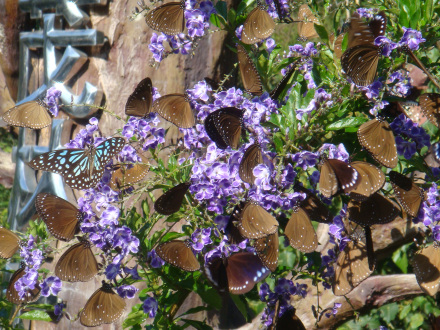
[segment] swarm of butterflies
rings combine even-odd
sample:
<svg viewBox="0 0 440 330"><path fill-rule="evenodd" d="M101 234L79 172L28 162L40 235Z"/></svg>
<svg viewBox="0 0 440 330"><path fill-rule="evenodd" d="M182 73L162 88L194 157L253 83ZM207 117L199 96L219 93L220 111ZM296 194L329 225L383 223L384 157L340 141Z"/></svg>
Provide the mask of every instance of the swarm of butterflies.
<svg viewBox="0 0 440 330"><path fill-rule="evenodd" d="M187 240L171 240L158 244L155 248L157 255L171 265L187 272L202 271L210 283L219 291L239 295L250 292L256 285L278 269L280 244L278 233L284 234L290 246L304 253L311 253L319 247L318 239L312 221L331 225L334 216L328 205L331 198L338 196L347 201L346 234L350 239L336 260L332 289L336 296L346 295L374 272L376 262L371 226L389 223L401 215L406 215L409 219L417 217L425 197L425 191L407 175L397 170L399 162L394 134L385 117L378 116L361 125L357 132L359 145L369 153L374 161L356 161L346 162L321 153L319 194L297 182L292 190L306 196L292 211L288 221L279 221L261 205L254 201L246 198L233 207L225 232L231 245L248 240L253 248L221 256L215 256L203 265ZM59 197L46 193L39 193L35 205L38 214L53 237L66 242L79 239L64 252L55 266L55 273L61 280L70 282L89 281L101 272L87 235L81 235L80 228L83 215L77 207ZM28 164L32 169L60 174L71 188L81 190L93 188L101 181L108 163L115 158L129 141L121 137L112 137L97 145L92 143L87 149L61 149L48 152L34 158ZM387 21L385 12L378 13L368 22L356 12L351 15L346 31L334 38L334 51L347 78L358 86L368 86L375 81L382 48L374 44L374 39L385 34ZM144 78L126 100L125 115L145 118L154 112L182 130L196 126L197 121L188 95L175 93L162 96L153 101L153 85L150 78ZM261 96L264 91L262 80L249 52L253 46L274 34L276 23L259 2L244 21L241 41L236 46L240 76L245 91L252 96ZM203 123L206 133L218 149L238 149L252 129L244 125L244 110L234 107L225 107L210 112ZM95 326L105 323L112 323L124 313L126 302L115 293L113 284L103 281L102 287L93 293L79 314L80 323L85 326ZM438 290L440 283L440 251L436 243L419 249L412 261L418 283L424 292L433 296ZM170 35L181 33L185 30L184 1L167 3L148 11L145 21L152 29ZM50 125L52 117L43 101L32 101L13 107L2 116L9 125L39 130ZM127 187L140 184L150 170L146 160L131 166L117 164L112 166L111 189L123 193ZM181 211L192 182L183 182L168 190L154 202L154 210L161 215L168 216ZM255 185L255 167L266 162L260 143L256 139L243 154L238 171L241 180L250 185ZM318 36L314 25L320 23L306 4L299 8L297 24L300 40L308 40ZM12 275L5 297L14 304L23 305L36 301L40 292L39 286L21 298L14 285L24 274L23 266ZM418 100L424 114L432 124L440 128L440 94L424 93ZM20 239L15 233L0 227L0 258L11 258L19 248ZM306 329L292 309L282 315L277 304L272 329L292 328ZM301 63L299 59L294 61L275 89L268 94L276 102L292 83L292 78ZM440 144L433 144L424 159L429 166L440 167ZM404 50L424 71L429 72L407 46ZM280 21L284 19L279 2L275 1ZM342 52L344 38L348 41L346 50Z"/></svg>

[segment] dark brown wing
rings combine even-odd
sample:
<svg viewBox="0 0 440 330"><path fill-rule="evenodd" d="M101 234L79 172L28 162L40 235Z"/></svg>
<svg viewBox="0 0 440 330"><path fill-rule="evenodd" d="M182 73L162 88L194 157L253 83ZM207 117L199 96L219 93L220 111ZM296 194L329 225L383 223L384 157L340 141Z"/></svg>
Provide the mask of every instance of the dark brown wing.
<svg viewBox="0 0 440 330"><path fill-rule="evenodd" d="M430 122L434 124L435 126L440 127L440 94L432 93L428 93L421 95L419 99L420 107L421 107L423 112Z"/></svg>
<svg viewBox="0 0 440 330"><path fill-rule="evenodd" d="M156 250L159 257L176 267L180 268L186 271L196 271L200 269L200 265L196 257L191 249L186 242L182 241L175 240L160 244L156 249Z"/></svg>
<svg viewBox="0 0 440 330"><path fill-rule="evenodd" d="M254 8L248 16L243 24L242 37L242 42L246 44L253 44L264 40L271 36L274 31L275 27L275 23L270 16L264 9L264 8L259 5L255 8Z"/></svg>
<svg viewBox="0 0 440 330"><path fill-rule="evenodd" d="M261 238L274 233L278 230L278 221L270 214L263 208L259 205L253 202L247 202L243 209L238 217L239 220L237 225L241 235L244 237L251 239L256 239Z"/></svg>
<svg viewBox="0 0 440 330"><path fill-rule="evenodd" d="M360 126L357 133L360 144L369 151L376 160L385 167L393 168L397 166L397 151L394 134L389 125L385 120L373 119Z"/></svg>
<svg viewBox="0 0 440 330"><path fill-rule="evenodd" d="M237 45L237 52L240 72L245 91L258 96L263 93L263 89L260 76L254 64L244 48L240 45Z"/></svg>
<svg viewBox="0 0 440 330"><path fill-rule="evenodd" d="M170 189L157 199L154 205L155 210L159 213L163 215L169 215L174 213L178 211L182 204L185 195L191 184L192 183L182 183Z"/></svg>
<svg viewBox="0 0 440 330"><path fill-rule="evenodd" d="M185 27L185 19L184 15L185 9L185 1L179 2L172 2L164 4L149 11L146 16L146 21L149 27L156 31L161 32L168 35L175 35L183 32Z"/></svg>
<svg viewBox="0 0 440 330"><path fill-rule="evenodd" d="M239 175L242 181L246 182L252 185L254 183L255 177L253 173L253 169L258 165L263 163L263 156L260 147L258 143L254 143L247 148L240 163L239 168Z"/></svg>
<svg viewBox="0 0 440 330"><path fill-rule="evenodd" d="M268 268L271 272L275 271L278 265L279 243L278 232L259 239L255 241L254 246L256 252L258 256L261 260L264 266Z"/></svg>
<svg viewBox="0 0 440 330"><path fill-rule="evenodd" d="M373 194L383 187L385 180L385 175L380 169L373 165L366 162L358 161L354 161L350 165L357 170L361 178L359 185L352 191L350 193L350 197L354 199L362 201L366 199Z"/></svg>
<svg viewBox="0 0 440 330"><path fill-rule="evenodd" d="M294 188L295 191L298 191L306 194L306 198L300 203L300 207L305 211L311 220L316 221L322 223L332 223L333 218L329 210L323 202L314 194L309 190L297 184Z"/></svg>
<svg viewBox="0 0 440 330"><path fill-rule="evenodd" d="M318 246L318 241L317 236L310 219L305 211L300 207L293 212L289 221L285 229L285 234L289 240L290 244L293 248L297 249L305 253L309 253L314 251Z"/></svg>
<svg viewBox="0 0 440 330"><path fill-rule="evenodd" d="M87 241L82 241L70 247L60 258L55 267L55 274L62 280L70 282L86 282L92 279L97 275L99 268L95 257L91 249L91 244Z"/></svg>
<svg viewBox="0 0 440 330"><path fill-rule="evenodd" d="M298 20L302 20L298 24L298 34L300 39L304 41L305 41L312 38L318 37L318 35L315 30L314 25L315 23L319 23L319 21L313 14L308 5L304 4L300 7L298 15Z"/></svg>
<svg viewBox="0 0 440 330"><path fill-rule="evenodd" d="M435 243L427 247L422 248L418 251L415 254L412 261L412 264L417 281L422 291L429 295L434 296L438 292L440 285L440 250L437 244Z"/></svg>
<svg viewBox="0 0 440 330"><path fill-rule="evenodd" d="M132 166L134 167L128 168L126 165L122 165L117 169L113 172L110 184L112 190L118 191L125 186L129 186L141 180L148 174L149 168L148 164L141 163L137 163Z"/></svg>
<svg viewBox="0 0 440 330"><path fill-rule="evenodd" d="M348 215L350 220L362 226L371 226L377 224L384 224L392 221L400 214L400 210L397 205L387 198L376 192L364 201L350 200L348 204Z"/></svg>
<svg viewBox="0 0 440 330"><path fill-rule="evenodd" d="M425 198L424 193L422 189L412 182L412 180L401 174L392 170L389 174L390 180L396 197L407 213L412 216L416 217L420 209L421 205Z"/></svg>
<svg viewBox="0 0 440 330"><path fill-rule="evenodd" d="M344 162L337 159L326 159L321 167L321 173L319 183L319 188L321 192L325 197L329 198L336 194L340 189L347 193L351 192L354 189L359 185L361 179L359 173L350 165Z"/></svg>
<svg viewBox="0 0 440 330"><path fill-rule="evenodd" d="M0 258L8 259L12 257L18 249L20 240L18 236L14 233L6 228L0 227Z"/></svg>
<svg viewBox="0 0 440 330"><path fill-rule="evenodd" d="M150 113L153 101L153 97L152 95L153 89L152 82L150 78L145 78L139 83L132 94L128 98L126 103L125 110L126 115L133 116L143 117Z"/></svg>
<svg viewBox="0 0 440 330"><path fill-rule="evenodd" d="M360 45L347 49L343 54L341 59L342 69L351 80L358 86L367 86L373 83L376 76L378 63L381 53L380 47L374 45L370 45Z"/></svg>
<svg viewBox="0 0 440 330"><path fill-rule="evenodd" d="M195 124L195 118L193 113L192 108L185 95L181 94L168 94L157 99L153 104L153 111L158 113L161 116L168 121L181 128L192 128Z"/></svg>
<svg viewBox="0 0 440 330"><path fill-rule="evenodd" d="M12 276L9 282L6 292L6 299L10 302L17 305L30 303L35 301L39 298L40 294L40 287L38 282L33 290L28 291L23 298L20 298L18 291L15 288L15 284L19 279L25 275L25 269L26 268L22 267L15 272Z"/></svg>

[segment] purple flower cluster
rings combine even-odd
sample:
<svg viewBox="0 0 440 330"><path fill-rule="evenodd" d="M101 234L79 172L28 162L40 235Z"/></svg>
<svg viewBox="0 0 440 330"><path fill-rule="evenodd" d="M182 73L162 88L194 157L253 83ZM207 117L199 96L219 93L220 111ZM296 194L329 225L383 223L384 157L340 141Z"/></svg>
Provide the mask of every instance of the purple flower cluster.
<svg viewBox="0 0 440 330"><path fill-rule="evenodd" d="M383 85L378 79L371 84L367 86L363 87L359 87L365 94L366 97L370 100L378 98Z"/></svg>
<svg viewBox="0 0 440 330"><path fill-rule="evenodd" d="M132 285L122 285L117 288L117 292L119 295L121 297L125 299L133 299L135 295L135 294L140 290Z"/></svg>
<svg viewBox="0 0 440 330"><path fill-rule="evenodd" d="M298 57L298 56L303 58L303 62L298 68L303 74L305 79L308 83L308 89L313 89L317 87L312 76L313 61L314 60L310 59L318 54L318 50L314 46L314 42L308 42L304 47L300 44L296 44L292 46L289 46L289 52L287 57ZM281 71L283 75L288 71L290 67L287 67Z"/></svg>
<svg viewBox="0 0 440 330"><path fill-rule="evenodd" d="M205 33L206 30L209 26L209 21L210 15L216 12L211 1L202 1L198 9L193 9L195 5L191 5L185 10L186 26L188 31L188 35L192 38L198 37L202 37Z"/></svg>
<svg viewBox="0 0 440 330"><path fill-rule="evenodd" d="M421 127L403 114L396 117L390 126L396 136L396 144L399 155L403 155L406 159L411 159L414 154L416 153L417 149L421 149L425 146L430 146L430 137L428 133Z"/></svg>
<svg viewBox="0 0 440 330"><path fill-rule="evenodd" d="M267 306L264 311L261 319L265 326L269 327L273 322L275 315L275 306L278 300L279 302L279 318L288 310L292 308L290 301L292 295L297 295L305 298L307 294L307 285L303 284L295 284L290 280L284 278L280 278L277 283L273 292L271 291L269 286L267 283L263 283L260 287L259 294L260 300L267 303Z"/></svg>
<svg viewBox="0 0 440 330"><path fill-rule="evenodd" d="M154 113L150 113L147 117L143 118L130 117L130 118L123 128L122 133L126 138L130 139L134 136L142 145L142 149L147 150L150 148L155 149L158 145L165 142L165 129L158 127L160 120L159 116Z"/></svg>
<svg viewBox="0 0 440 330"><path fill-rule="evenodd" d="M153 268L160 268L165 265L165 261L160 258L157 254L155 250L154 249L149 252L148 251L147 257L149 261L149 265Z"/></svg>
<svg viewBox="0 0 440 330"><path fill-rule="evenodd" d="M439 195L438 190L436 183L432 183L432 185L429 189L426 194L426 199L423 203L417 218L412 219L416 223L422 221L425 226L431 227L433 234L433 239L436 241L440 241L440 227L438 224L440 220L440 201L437 200Z"/></svg>
<svg viewBox="0 0 440 330"><path fill-rule="evenodd" d="M331 313L327 313L324 315L328 318L329 318L333 315L334 316L336 316L337 313L339 308L341 308L342 304L340 303L334 303L334 307L332 309Z"/></svg>
<svg viewBox="0 0 440 330"><path fill-rule="evenodd" d="M57 296L62 286L62 281L56 276L48 276L44 281L41 286L41 295L45 297L47 297L52 294L52 295Z"/></svg>
<svg viewBox="0 0 440 330"><path fill-rule="evenodd" d="M319 150L320 154L324 156L324 152L328 151L328 158L331 159L337 159L346 162L349 160L349 155L344 145L341 143L337 146L333 145L335 144L324 143Z"/></svg>
<svg viewBox="0 0 440 330"><path fill-rule="evenodd" d="M399 42L399 46L407 46L409 49L414 50L418 50L419 46L419 44L424 42L427 40L422 37L422 33L418 31L410 28L402 27L404 32L403 36Z"/></svg>
<svg viewBox="0 0 440 330"><path fill-rule="evenodd" d="M275 4L276 3L272 0L265 0L266 4L268 5L268 9L267 10L270 16L275 19L280 19L290 18L290 14L289 5L287 0L279 0L278 3L279 4L282 17L279 17Z"/></svg>
<svg viewBox="0 0 440 330"><path fill-rule="evenodd" d="M388 84L392 86L391 90L390 91L391 94L403 98L408 96L411 92L412 85L411 85L408 71L404 70L405 71L397 71L391 74L387 82Z"/></svg>
<svg viewBox="0 0 440 330"><path fill-rule="evenodd" d="M326 92L323 88L320 88L315 91L314 99L312 99L306 109L297 109L296 112L296 117L298 120L302 120L302 119L305 114L309 115L312 111L316 111L322 107L324 108L329 107L333 105L333 101L331 99L332 95Z"/></svg>
<svg viewBox="0 0 440 330"><path fill-rule="evenodd" d="M212 244L211 233L211 228L207 228L201 229L199 228L195 230L191 236L191 242L192 240L191 246L193 250L197 252L201 252L204 248L207 245Z"/></svg>
<svg viewBox="0 0 440 330"><path fill-rule="evenodd" d="M381 47L381 54L384 56L388 57L391 55L392 51L398 47L398 44L383 36L380 36L376 38L374 42L375 45Z"/></svg>
<svg viewBox="0 0 440 330"><path fill-rule="evenodd" d="M79 133L75 136L76 137L64 146L67 148L84 148L92 143L98 144L102 142L102 139L95 139L93 138L93 134L98 131L98 119L94 117L93 117L89 119L89 124L87 124L85 129L81 129Z"/></svg>
<svg viewBox="0 0 440 330"><path fill-rule="evenodd" d="M372 19L374 17L375 11L373 8L358 8L357 11L360 17L366 18L368 20Z"/></svg>
<svg viewBox="0 0 440 330"><path fill-rule="evenodd" d="M62 92L57 89L55 88L57 87L52 87L47 90L45 99L44 101L49 108L49 110L55 118L56 116L57 118L59 111L59 100L61 96Z"/></svg>
<svg viewBox="0 0 440 330"><path fill-rule="evenodd" d="M238 244L230 244L227 236L224 236L222 240L219 245L215 247L204 255L205 264L208 264L214 259L225 257L229 257L232 254L246 249L252 252L252 248L248 247L248 241L249 240L245 239Z"/></svg>

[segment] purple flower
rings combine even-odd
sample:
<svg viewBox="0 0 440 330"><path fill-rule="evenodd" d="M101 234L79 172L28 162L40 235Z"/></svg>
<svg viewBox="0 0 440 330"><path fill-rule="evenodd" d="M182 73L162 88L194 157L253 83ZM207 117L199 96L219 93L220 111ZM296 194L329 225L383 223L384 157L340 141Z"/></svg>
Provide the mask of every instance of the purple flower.
<svg viewBox="0 0 440 330"><path fill-rule="evenodd" d="M419 44L426 41L422 36L421 32L418 31L410 28L402 27L404 32L403 36L399 42L399 46L408 46L408 48L412 50L416 50L419 48Z"/></svg>
<svg viewBox="0 0 440 330"><path fill-rule="evenodd" d="M267 38L269 39L266 39L265 44L267 52L270 54L276 46L275 40L271 38Z"/></svg>
<svg viewBox="0 0 440 330"><path fill-rule="evenodd" d="M125 266L123 270L125 274L130 275L132 279L137 280L143 279L139 276L137 269L138 266L136 264L136 266L132 268L126 267Z"/></svg>
<svg viewBox="0 0 440 330"><path fill-rule="evenodd" d="M43 282L41 286L41 295L45 297L47 297L52 294L52 295L57 296L62 286L62 281L56 276L48 276Z"/></svg>
<svg viewBox="0 0 440 330"><path fill-rule="evenodd" d="M398 45L387 38L383 36L380 36L376 38L374 42L375 45L381 47L382 55L388 57L390 56L392 51L398 47Z"/></svg>
<svg viewBox="0 0 440 330"><path fill-rule="evenodd" d="M156 62L161 62L163 58L165 48L164 47L163 42L167 40L166 36L162 33L159 35L155 33L152 33L149 46L148 46L150 50L153 54L153 57Z"/></svg>
<svg viewBox="0 0 440 330"><path fill-rule="evenodd" d="M134 298L135 294L140 290L138 289L132 285L123 285L117 288L117 292L120 297L125 299L126 298L130 299Z"/></svg>
<svg viewBox="0 0 440 330"><path fill-rule="evenodd" d="M23 299L26 295L29 290L34 290L38 282L38 274L37 270L33 269L26 269L26 271L24 275L15 282L14 286L18 293L21 299Z"/></svg>
<svg viewBox="0 0 440 330"><path fill-rule="evenodd" d="M319 150L322 155L324 151L328 150L328 158L332 159L336 159L347 162L349 158L349 155L346 150L344 145L341 142L336 148L336 146L332 144L324 143Z"/></svg>
<svg viewBox="0 0 440 330"><path fill-rule="evenodd" d="M65 304L61 303L56 303L54 307L54 314L56 317L55 323L56 322L57 322L62 318L63 314L63 310L66 306Z"/></svg>
<svg viewBox="0 0 440 330"><path fill-rule="evenodd" d="M324 315L328 318L333 315L334 317L337 314L338 310L342 305L341 303L334 303L334 308L333 306L332 311L331 313L327 313Z"/></svg>
<svg viewBox="0 0 440 330"><path fill-rule="evenodd" d="M149 317L153 318L156 316L158 308L158 303L156 299L152 297L149 297L144 301L142 306L144 313L149 315Z"/></svg>
<svg viewBox="0 0 440 330"><path fill-rule="evenodd" d="M193 38L196 37L201 37L203 36L205 32L205 28L209 28L209 24L207 21L210 17L203 12L203 11L196 9L194 10L186 10L185 13L186 22L186 26L188 30L188 35Z"/></svg>
<svg viewBox="0 0 440 330"><path fill-rule="evenodd" d="M381 89L382 89L383 85L378 79L371 84L367 86L359 88L365 92L366 97L369 99L374 99L378 97Z"/></svg>
<svg viewBox="0 0 440 330"><path fill-rule="evenodd" d="M105 270L105 274L108 280L113 280L117 277L116 276L120 274L122 270L121 269L121 265L119 264L115 264L111 263L113 264L108 265Z"/></svg>
<svg viewBox="0 0 440 330"><path fill-rule="evenodd" d="M193 243L191 245L192 249L196 251L197 252L201 252L206 245L212 244L212 241L210 237L211 233L211 228L207 228L201 229L200 228L195 230L193 234L191 235L191 239Z"/></svg>
<svg viewBox="0 0 440 330"><path fill-rule="evenodd" d="M310 167L314 167L317 163L319 159L319 155L320 154L307 151L302 151L300 152L295 154L291 156L292 161L296 163L296 166L301 168L305 171L306 169Z"/></svg>
<svg viewBox="0 0 440 330"><path fill-rule="evenodd" d="M54 118L58 116L59 108L59 100L62 92L56 89L56 87L52 87L47 90L45 100L46 105L49 107L49 111L53 114Z"/></svg>
<svg viewBox="0 0 440 330"><path fill-rule="evenodd" d="M372 8L358 8L357 11L360 17L363 17L367 19L372 19L374 14L374 9Z"/></svg>
<svg viewBox="0 0 440 330"><path fill-rule="evenodd" d="M149 263L151 267L156 268L161 268L165 263L157 254L155 250L154 249L149 252L148 251L147 257L150 261Z"/></svg>
<svg viewBox="0 0 440 330"><path fill-rule="evenodd" d="M413 156L417 151L415 142L413 142L405 140L400 136L396 136L395 140L398 154L403 156L408 160L412 158Z"/></svg>

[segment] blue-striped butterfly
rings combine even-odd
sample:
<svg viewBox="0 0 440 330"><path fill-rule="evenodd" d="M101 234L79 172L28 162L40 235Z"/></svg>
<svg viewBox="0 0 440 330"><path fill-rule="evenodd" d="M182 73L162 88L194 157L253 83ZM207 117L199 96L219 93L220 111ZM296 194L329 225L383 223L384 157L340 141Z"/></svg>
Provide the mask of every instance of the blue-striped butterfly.
<svg viewBox="0 0 440 330"><path fill-rule="evenodd" d="M87 189L95 186L101 179L104 172L105 165L117 154L121 151L125 144L125 138L116 137L107 140L103 142L96 147L92 144L86 149L64 149L52 151L38 156L28 163L29 166L37 170L48 171L62 175L68 185L75 189Z"/></svg>

